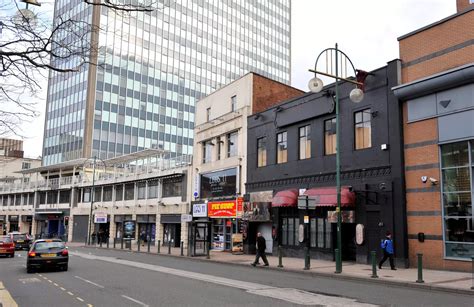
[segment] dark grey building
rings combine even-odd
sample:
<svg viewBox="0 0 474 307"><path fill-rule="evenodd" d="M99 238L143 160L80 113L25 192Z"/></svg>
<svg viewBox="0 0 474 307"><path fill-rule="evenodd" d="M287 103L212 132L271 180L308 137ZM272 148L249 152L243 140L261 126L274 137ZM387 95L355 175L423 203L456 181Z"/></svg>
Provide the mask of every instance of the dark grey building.
<svg viewBox="0 0 474 307"><path fill-rule="evenodd" d="M313 258L333 259L336 242L336 144L334 100L334 84L330 84L320 93L308 93L262 112L248 117L248 171L246 187L250 197L245 209L250 212L255 208L271 207L271 218L267 221L250 217L247 221L247 247L252 250L253 240L260 223L273 223L273 249L282 244L286 255L303 255L303 248L309 239ZM363 263L370 262L370 251L375 250L380 254L380 241L388 230L393 232L397 260L405 262L407 256L402 135L402 110L390 88L399 84L400 62L394 59L386 66L371 72L366 81L364 101L357 104L350 101L348 95L354 85L343 83L339 86L340 100L340 144L343 224L342 229L343 260L352 260ZM316 200L316 208L306 213L297 206L298 198L308 194ZM309 238L305 234L304 242L300 244L300 234L305 215L309 215Z"/></svg>

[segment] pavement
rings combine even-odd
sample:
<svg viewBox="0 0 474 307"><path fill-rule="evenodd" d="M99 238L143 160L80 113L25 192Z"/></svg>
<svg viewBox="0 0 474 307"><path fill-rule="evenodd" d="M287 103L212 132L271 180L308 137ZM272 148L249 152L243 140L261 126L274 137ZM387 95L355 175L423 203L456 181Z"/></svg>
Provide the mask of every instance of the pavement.
<svg viewBox="0 0 474 307"><path fill-rule="evenodd" d="M413 288L417 288L463 294L474 295L474 272L460 272L424 269L422 273L422 283L417 282L418 276L418 272L417 268L398 268L395 271L390 269L387 262L381 271L377 268L377 278L372 278L372 267L368 265L351 262L343 262L343 266L342 273L338 274L334 273L335 269L335 263L331 261L311 259L310 270L304 270L304 259L300 258L283 257L282 261L283 267L278 267L278 257L272 256L267 256L270 265L268 269L283 271L288 271L296 273L350 280L364 280L365 282L382 283L390 285ZM211 251L209 260L205 256L197 257L184 257L199 261L213 262L241 266L249 266L255 259L255 255L239 254L233 254L229 252ZM170 248L161 245L160 251L160 255L167 255L173 257L181 257L181 248ZM155 246L150 246L150 254L157 254L159 249ZM69 246L76 247L84 247L84 243L68 243ZM148 245L140 246L140 252L144 253L148 253ZM138 252L138 245L133 243L131 251ZM121 246L117 244L115 249L120 250ZM186 255L187 251L185 249L182 254ZM108 248L113 249L112 243ZM105 243L102 248L106 249Z"/></svg>

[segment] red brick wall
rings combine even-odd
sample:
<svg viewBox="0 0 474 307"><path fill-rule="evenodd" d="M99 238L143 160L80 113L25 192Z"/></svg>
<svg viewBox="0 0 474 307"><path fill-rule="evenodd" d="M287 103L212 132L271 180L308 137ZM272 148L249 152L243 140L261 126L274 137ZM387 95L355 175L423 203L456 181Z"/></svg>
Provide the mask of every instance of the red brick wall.
<svg viewBox="0 0 474 307"><path fill-rule="evenodd" d="M304 92L300 90L284 84L261 76L253 73L253 97L252 114L256 113L261 112L286 100L292 98L300 96L304 94Z"/></svg>
<svg viewBox="0 0 474 307"><path fill-rule="evenodd" d="M459 12L464 10L470 6L474 6L474 4L471 4L470 5L469 0L458 0L456 1L457 3L457 11Z"/></svg>

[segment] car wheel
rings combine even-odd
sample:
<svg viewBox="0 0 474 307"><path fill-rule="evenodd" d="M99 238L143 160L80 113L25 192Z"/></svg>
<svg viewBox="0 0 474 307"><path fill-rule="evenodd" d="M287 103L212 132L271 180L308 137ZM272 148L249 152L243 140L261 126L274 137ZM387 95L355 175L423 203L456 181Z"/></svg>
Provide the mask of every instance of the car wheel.
<svg viewBox="0 0 474 307"><path fill-rule="evenodd" d="M14 253L9 255L11 256L9 257L14 258L15 254Z"/></svg>
<svg viewBox="0 0 474 307"><path fill-rule="evenodd" d="M63 267L63 271L68 271L68 265L64 265Z"/></svg>
<svg viewBox="0 0 474 307"><path fill-rule="evenodd" d="M31 267L27 267L27 272L28 274L33 273L33 269Z"/></svg>

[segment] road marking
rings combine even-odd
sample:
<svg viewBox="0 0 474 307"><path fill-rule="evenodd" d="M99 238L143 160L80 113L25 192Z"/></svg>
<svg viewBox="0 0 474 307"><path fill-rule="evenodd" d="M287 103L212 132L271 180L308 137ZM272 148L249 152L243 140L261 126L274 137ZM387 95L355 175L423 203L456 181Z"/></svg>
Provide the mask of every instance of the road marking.
<svg viewBox="0 0 474 307"><path fill-rule="evenodd" d="M84 302L84 300L82 298L78 297L76 297L76 299L82 302Z"/></svg>
<svg viewBox="0 0 474 307"><path fill-rule="evenodd" d="M46 280L47 280L47 277L42 276L43 279Z"/></svg>
<svg viewBox="0 0 474 307"><path fill-rule="evenodd" d="M53 283L51 279L50 281L48 278L48 282L51 283Z"/></svg>
<svg viewBox="0 0 474 307"><path fill-rule="evenodd" d="M78 276L73 276L76 278L88 283L100 288L104 288L104 286L98 284L91 281Z"/></svg>
<svg viewBox="0 0 474 307"><path fill-rule="evenodd" d="M31 283L41 282L40 279L33 277L32 278L28 278L20 279L19 280L22 284Z"/></svg>
<svg viewBox="0 0 474 307"><path fill-rule="evenodd" d="M68 291L67 293L72 296L74 295L72 292Z"/></svg>
<svg viewBox="0 0 474 307"><path fill-rule="evenodd" d="M18 307L17 303L15 301L12 297L8 290L5 288L2 282L0 282L0 306L9 307Z"/></svg>
<svg viewBox="0 0 474 307"><path fill-rule="evenodd" d="M290 288L279 288L262 284L249 282L189 271L182 270L149 264L120 259L112 257L90 255L77 252L73 252L77 256L88 259L97 260L129 266L173 275L220 285L244 290L249 293L277 299L296 304L306 305L355 306L377 306L358 302L354 299L313 293L301 290ZM122 297L129 299L143 306L147 306L142 303L124 295Z"/></svg>
<svg viewBox="0 0 474 307"><path fill-rule="evenodd" d="M87 307L93 307L93 305L91 304L87 304Z"/></svg>
<svg viewBox="0 0 474 307"><path fill-rule="evenodd" d="M63 291L67 290L65 288L61 287L59 288Z"/></svg>
<svg viewBox="0 0 474 307"><path fill-rule="evenodd" d="M125 295L120 295L123 297L140 305L146 307L150 306L142 302L132 298Z"/></svg>

